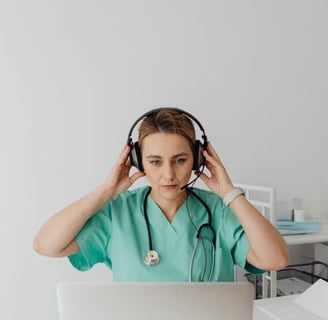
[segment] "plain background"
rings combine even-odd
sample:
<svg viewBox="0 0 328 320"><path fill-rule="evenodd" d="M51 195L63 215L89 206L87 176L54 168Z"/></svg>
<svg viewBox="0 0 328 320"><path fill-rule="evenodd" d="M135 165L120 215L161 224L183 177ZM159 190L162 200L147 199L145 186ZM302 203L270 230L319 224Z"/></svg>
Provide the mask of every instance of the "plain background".
<svg viewBox="0 0 328 320"><path fill-rule="evenodd" d="M55 259L40 256L32 251L33 236L44 221L56 212L103 182L126 141L128 131L136 118L153 107L176 106L188 111L199 119L235 182L276 187L277 193L277 217L289 218L293 198L301 198L308 219L327 215L328 205L327 139L328 65L328 2L324 0L170 0L163 1L145 0L108 1L100 0L32 0L28 1L0 0L0 253L0 318L13 320L30 319L57 319L55 284L62 280L111 280L111 273L101 265L86 273L74 271L65 258Z"/></svg>

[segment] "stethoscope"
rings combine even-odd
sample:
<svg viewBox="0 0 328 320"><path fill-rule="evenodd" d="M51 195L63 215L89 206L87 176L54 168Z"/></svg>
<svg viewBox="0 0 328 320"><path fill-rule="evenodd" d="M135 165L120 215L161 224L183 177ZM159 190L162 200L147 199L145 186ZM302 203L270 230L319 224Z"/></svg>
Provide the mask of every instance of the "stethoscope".
<svg viewBox="0 0 328 320"><path fill-rule="evenodd" d="M214 266L214 256L215 250L216 234L214 229L212 225L212 216L209 208L207 204L190 188L186 188L187 192L193 196L205 207L208 217L208 222L203 224L197 229L195 241L191 259L189 270L189 281L192 282L192 274L194 262L195 253L198 245L198 241L201 236L202 230L209 229L212 235L211 248L212 254L210 272L208 278L210 282L212 277ZM148 252L144 256L144 264L151 266L156 266L160 261L160 257L157 251L153 247L150 225L147 209L147 200L151 191L151 187L150 186L144 198L143 205L143 209L145 221L147 229L149 248Z"/></svg>

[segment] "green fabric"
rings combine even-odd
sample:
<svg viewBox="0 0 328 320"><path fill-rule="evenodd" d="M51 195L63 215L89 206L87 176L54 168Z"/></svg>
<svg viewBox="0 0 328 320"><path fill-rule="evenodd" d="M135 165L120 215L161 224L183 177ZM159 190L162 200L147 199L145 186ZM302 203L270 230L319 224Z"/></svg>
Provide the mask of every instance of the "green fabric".
<svg viewBox="0 0 328 320"><path fill-rule="evenodd" d="M234 265L238 265L253 273L261 273L264 272L247 263L246 259L249 249L249 244L246 236L236 216L223 204L222 199L210 191L194 188L193 189L209 207L212 217L212 225L215 230L216 246L214 252L211 246L212 234L208 227L203 228L195 250L194 259L192 259L195 246L196 234L199 226L208 222L208 214L203 205L193 196L189 195L186 200L179 209L171 223L166 218L153 199L149 196L146 205L150 223L153 247L160 255L160 263L155 266L148 266L143 261L145 253L149 251L149 244L146 225L143 210L143 203L148 187L143 187L124 192L109 202L93 216L89 219L77 236L76 240L80 247L81 251L68 257L73 266L79 270L84 271L88 270L98 263L105 263L113 272L113 281L172 282L180 282L189 281L189 270L192 269L192 281L208 281L212 265L213 267L212 281L234 281ZM214 266L212 263L212 257L214 253Z"/></svg>

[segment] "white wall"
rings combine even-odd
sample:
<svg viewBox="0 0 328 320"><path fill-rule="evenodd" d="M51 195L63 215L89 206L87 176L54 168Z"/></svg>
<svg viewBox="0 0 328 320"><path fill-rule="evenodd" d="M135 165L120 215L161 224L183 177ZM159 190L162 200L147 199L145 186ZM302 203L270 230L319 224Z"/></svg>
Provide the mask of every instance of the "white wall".
<svg viewBox="0 0 328 320"><path fill-rule="evenodd" d="M328 2L324 0L228 0L110 1L0 0L0 193L0 250L2 254L0 268L0 319L57 319L54 287L57 281L80 279L111 279L111 274L101 266L87 273L74 271L65 259L52 259L38 256L32 250L32 239L37 229L49 216L103 181L126 140L131 125L138 116L154 106L175 105L192 113L200 120L234 180L241 183L258 184L276 187L279 204L279 215L286 217L292 197L302 197L307 214L317 216L328 211L327 130L326 126L328 94L327 81L328 68L327 19Z"/></svg>

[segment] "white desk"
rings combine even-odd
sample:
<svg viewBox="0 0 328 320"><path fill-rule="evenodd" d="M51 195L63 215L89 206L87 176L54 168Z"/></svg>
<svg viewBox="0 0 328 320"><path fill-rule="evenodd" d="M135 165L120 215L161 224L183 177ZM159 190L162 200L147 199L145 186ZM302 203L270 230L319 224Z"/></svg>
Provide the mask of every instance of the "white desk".
<svg viewBox="0 0 328 320"><path fill-rule="evenodd" d="M254 300L253 320L312 320L322 320L322 318L317 316L310 312L306 310L297 304L292 301L299 295L291 295L287 296Z"/></svg>
<svg viewBox="0 0 328 320"><path fill-rule="evenodd" d="M287 296L254 300L254 305L253 320L316 320L321 320L323 319L309 312L293 302L293 300L299 295L291 295ZM328 241L328 224L324 224L323 229L319 232L304 234L287 235L283 236L288 246L295 245L310 244L314 244ZM272 280L275 282L276 278L276 272L271 272ZM276 287L276 283L272 283L274 290Z"/></svg>
<svg viewBox="0 0 328 320"><path fill-rule="evenodd" d="M319 232L310 233L306 234L284 235L283 237L287 244L288 245L310 244L311 244L323 242L327 242L328 240L328 224L324 224L322 230Z"/></svg>
<svg viewBox="0 0 328 320"><path fill-rule="evenodd" d="M283 237L288 246L294 245L311 244L326 242L328 241L328 223L323 223L322 231L318 232L314 232L312 233L302 234L284 235ZM271 297L276 297L277 285L277 271L271 271L263 275L262 280L265 284L264 288L262 292L264 298ZM270 293L266 295L266 288L270 288Z"/></svg>

